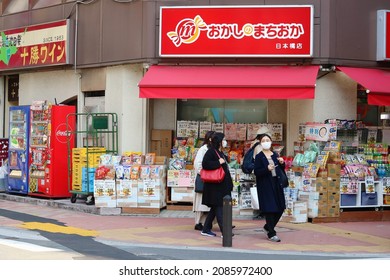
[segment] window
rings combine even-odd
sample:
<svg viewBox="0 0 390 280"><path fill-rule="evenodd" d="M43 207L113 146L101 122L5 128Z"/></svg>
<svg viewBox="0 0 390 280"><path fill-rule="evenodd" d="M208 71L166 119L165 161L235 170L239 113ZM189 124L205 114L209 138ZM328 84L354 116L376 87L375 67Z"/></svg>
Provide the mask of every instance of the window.
<svg viewBox="0 0 390 280"><path fill-rule="evenodd" d="M31 7L32 9L36 9L50 6L57 5L62 3L62 0L34 0L36 1L32 1Z"/></svg>
<svg viewBox="0 0 390 280"><path fill-rule="evenodd" d="M29 1L27 0L11 0L7 3L3 1L2 5L4 10L3 14L9 14L16 13L24 11L27 11L29 7Z"/></svg>
<svg viewBox="0 0 390 280"><path fill-rule="evenodd" d="M267 100L206 100L191 99L187 100L177 100L177 120L209 121L217 123L267 123Z"/></svg>

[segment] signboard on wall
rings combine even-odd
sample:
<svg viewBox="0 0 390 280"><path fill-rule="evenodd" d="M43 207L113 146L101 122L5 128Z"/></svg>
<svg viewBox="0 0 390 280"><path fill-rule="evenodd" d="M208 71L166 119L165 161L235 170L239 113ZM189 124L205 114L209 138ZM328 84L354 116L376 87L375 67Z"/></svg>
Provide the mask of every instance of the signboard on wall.
<svg viewBox="0 0 390 280"><path fill-rule="evenodd" d="M390 60L390 10L378 10L377 13L377 61Z"/></svg>
<svg viewBox="0 0 390 280"><path fill-rule="evenodd" d="M313 52L313 5L281 6L268 6L201 6L161 7L160 14L160 39L159 54L163 57L230 57L311 57Z"/></svg>
<svg viewBox="0 0 390 280"><path fill-rule="evenodd" d="M69 64L69 20L63 20L61 21L24 27L11 30L0 31L0 70L19 69L57 65Z"/></svg>

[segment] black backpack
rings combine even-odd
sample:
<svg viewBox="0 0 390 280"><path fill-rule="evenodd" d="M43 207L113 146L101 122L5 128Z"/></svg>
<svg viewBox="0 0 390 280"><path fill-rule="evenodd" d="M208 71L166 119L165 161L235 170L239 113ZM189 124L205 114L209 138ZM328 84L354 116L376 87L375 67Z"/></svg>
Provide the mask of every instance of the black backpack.
<svg viewBox="0 0 390 280"><path fill-rule="evenodd" d="M259 144L259 142L254 145L245 153L242 165L241 166L242 171L246 174L251 174L254 168L254 160L253 156L255 148Z"/></svg>

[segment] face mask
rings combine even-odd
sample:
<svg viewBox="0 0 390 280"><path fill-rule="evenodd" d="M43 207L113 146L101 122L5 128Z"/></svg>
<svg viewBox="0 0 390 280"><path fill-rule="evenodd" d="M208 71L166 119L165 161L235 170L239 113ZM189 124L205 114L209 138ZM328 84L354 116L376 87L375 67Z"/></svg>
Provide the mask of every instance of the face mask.
<svg viewBox="0 0 390 280"><path fill-rule="evenodd" d="M227 147L227 142L228 141L224 140L222 142L222 147L225 148Z"/></svg>
<svg viewBox="0 0 390 280"><path fill-rule="evenodd" d="M271 148L272 142L262 142L261 145L264 150L269 150Z"/></svg>

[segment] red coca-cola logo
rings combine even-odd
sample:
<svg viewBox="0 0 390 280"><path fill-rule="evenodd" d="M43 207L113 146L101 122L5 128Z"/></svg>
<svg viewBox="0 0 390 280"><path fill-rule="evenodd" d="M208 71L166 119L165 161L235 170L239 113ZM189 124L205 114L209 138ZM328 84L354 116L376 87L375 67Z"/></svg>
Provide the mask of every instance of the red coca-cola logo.
<svg viewBox="0 0 390 280"><path fill-rule="evenodd" d="M73 136L71 132L70 127L67 127L66 123L61 123L63 124L58 125L56 129L55 136L58 142L63 143L67 143L67 141L72 139Z"/></svg>

